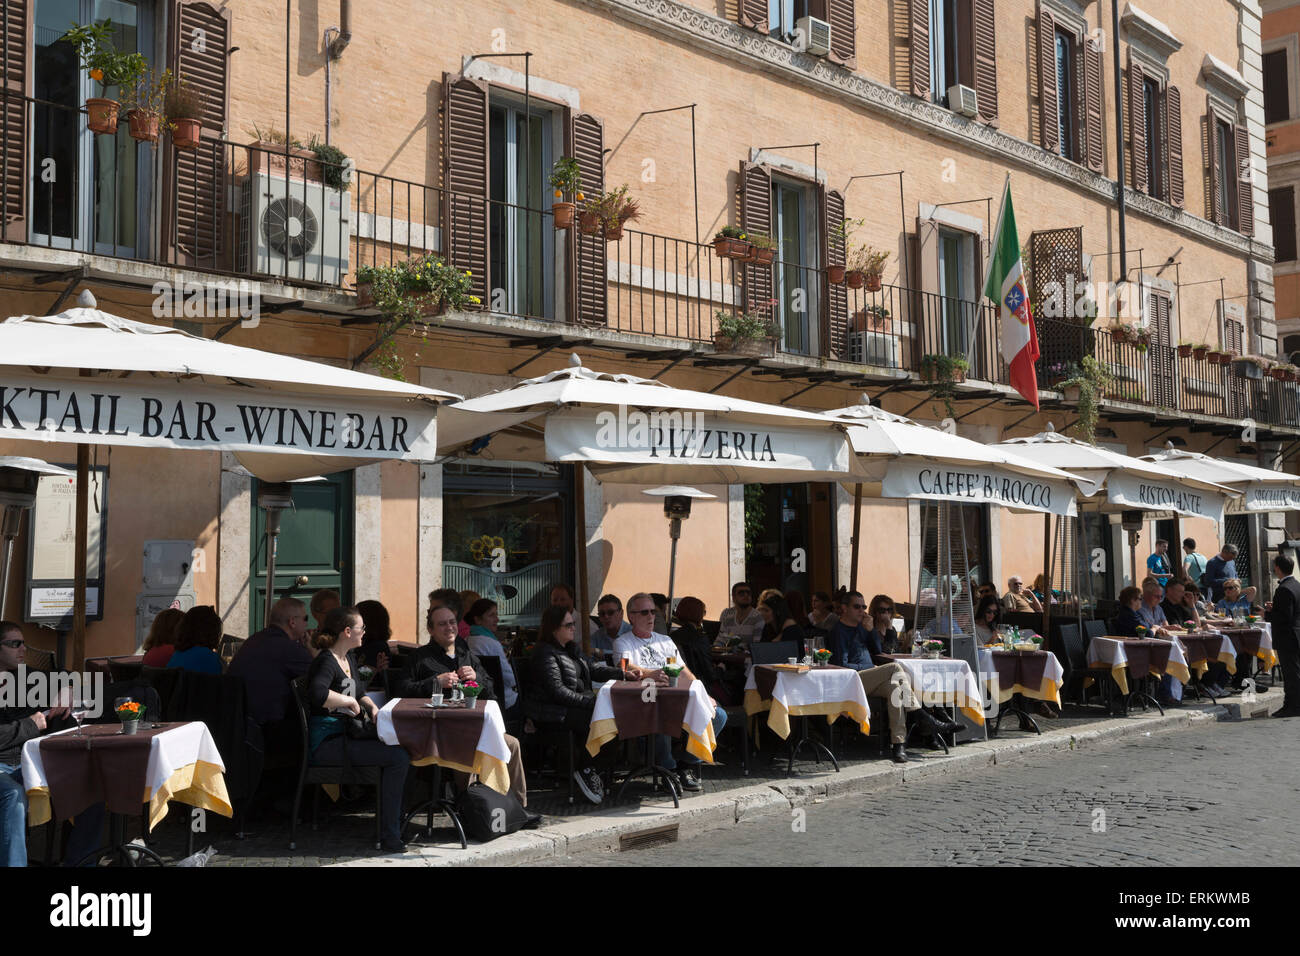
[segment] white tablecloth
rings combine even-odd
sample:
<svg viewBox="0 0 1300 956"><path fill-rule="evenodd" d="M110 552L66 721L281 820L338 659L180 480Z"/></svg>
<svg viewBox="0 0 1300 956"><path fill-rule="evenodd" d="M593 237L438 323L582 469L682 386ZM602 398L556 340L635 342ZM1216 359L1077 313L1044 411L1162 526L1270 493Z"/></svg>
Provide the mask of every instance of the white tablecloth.
<svg viewBox="0 0 1300 956"><path fill-rule="evenodd" d="M437 761L426 755L412 755L414 765L419 766L435 763L478 774L482 782L503 793L508 791L508 767L511 757L506 738L506 731L499 704L495 700L478 702L477 706L484 714L483 726L476 747L476 761L473 767L454 765L446 761ZM379 739L387 744L398 746L399 742L393 725L392 710L404 698L393 698L379 710L376 720L376 728Z"/></svg>
<svg viewBox="0 0 1300 956"><path fill-rule="evenodd" d="M1127 681L1122 679L1124 670L1129 663L1124 648L1125 640L1106 637L1092 637L1089 643L1087 655L1089 667L1105 666L1110 668L1123 692L1128 693ZM1180 642L1174 641L1171 646L1166 673L1183 683L1190 682L1190 674L1185 653ZM1137 679L1144 678L1147 674L1132 675Z"/></svg>
<svg viewBox="0 0 1300 956"><path fill-rule="evenodd" d="M993 653L995 648L977 648L977 660L980 671L980 679L988 693L993 694L996 700L1003 703L1018 691L1036 699L1052 700L1059 705L1059 688L1063 684L1064 670L1055 654L1047 651L1047 659L1044 666L1043 677L1045 681L1051 680L1058 692L1051 697L1042 697L1042 688L1025 688L1021 691L1001 687L998 673L993 664Z"/></svg>
<svg viewBox="0 0 1300 956"><path fill-rule="evenodd" d="M717 745L712 726L715 710L709 703L709 696L702 681L694 680L689 684L689 697L681 728L688 732L687 750L693 755L706 762L713 763L712 754ZM594 756L604 744L617 736L617 730L611 696L611 689L616 682L612 680L606 682L599 688L591 722L587 744L588 751ZM643 687L643 693L657 692L654 687Z"/></svg>
<svg viewBox="0 0 1300 956"><path fill-rule="evenodd" d="M166 816L168 799L173 799L229 816L233 816L224 782L224 763L205 723L193 720L163 730L152 737L146 773L147 795L142 794L142 803L147 799L151 804L150 827ZM45 823L50 817L48 787L40 747L40 742L53 736L75 733L75 728L27 741L22 748L21 763L24 784L29 796L29 826Z"/></svg>
<svg viewBox="0 0 1300 956"><path fill-rule="evenodd" d="M942 658L938 659L901 657L896 659L906 674L913 691L924 705L956 706L977 724L984 724L984 701L975 675L964 660Z"/></svg>
<svg viewBox="0 0 1300 956"><path fill-rule="evenodd" d="M813 667L805 674L778 670L770 700L761 700L753 667L748 671L743 702L748 715L768 711L768 725L784 739L790 733L789 716L825 715L829 724L842 715L848 715L857 721L863 734L870 734L869 706L862 682L856 671L850 668Z"/></svg>

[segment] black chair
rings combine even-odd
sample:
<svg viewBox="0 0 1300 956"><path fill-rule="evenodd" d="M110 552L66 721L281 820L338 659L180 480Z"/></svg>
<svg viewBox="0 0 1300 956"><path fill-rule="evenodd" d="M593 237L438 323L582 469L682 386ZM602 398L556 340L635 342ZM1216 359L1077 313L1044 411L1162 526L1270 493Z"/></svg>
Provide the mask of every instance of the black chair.
<svg viewBox="0 0 1300 956"><path fill-rule="evenodd" d="M123 682L132 680L140 676L143 666L140 661L117 658L109 658L108 663L108 672L110 680L114 682Z"/></svg>
<svg viewBox="0 0 1300 956"><path fill-rule="evenodd" d="M797 643L793 641L786 642L771 642L767 643L757 642L750 645L751 659L755 665L768 664L786 663L789 658L799 656L800 650Z"/></svg>
<svg viewBox="0 0 1300 956"><path fill-rule="evenodd" d="M1111 707L1109 691L1114 680L1109 667L1089 667L1082 638L1077 624L1066 624L1061 626L1060 633L1062 646L1065 652L1065 662L1066 671L1063 697L1068 698L1070 688L1077 677L1079 687L1077 700L1082 705L1086 704L1085 690L1083 686L1084 679L1093 678L1102 689L1109 711Z"/></svg>
<svg viewBox="0 0 1300 956"><path fill-rule="evenodd" d="M1089 639L1096 637L1103 637L1107 634L1108 628L1108 622L1104 620L1089 620L1084 622L1084 629L1086 637Z"/></svg>
<svg viewBox="0 0 1300 956"><path fill-rule="evenodd" d="M375 791L376 850L380 848L382 834L381 768L372 766L352 766L344 747L342 765L318 765L310 763L310 738L308 718L307 681L305 676L293 682L293 699L298 715L302 749L298 780L291 817L290 850L296 850L296 833L303 788L307 784L315 785L330 784L338 786L347 785L373 786ZM319 800L320 791L318 785L313 792L312 830L318 830Z"/></svg>
<svg viewBox="0 0 1300 956"><path fill-rule="evenodd" d="M492 683L495 696L504 712L504 679L503 670L500 658L492 655L486 655L477 657Z"/></svg>

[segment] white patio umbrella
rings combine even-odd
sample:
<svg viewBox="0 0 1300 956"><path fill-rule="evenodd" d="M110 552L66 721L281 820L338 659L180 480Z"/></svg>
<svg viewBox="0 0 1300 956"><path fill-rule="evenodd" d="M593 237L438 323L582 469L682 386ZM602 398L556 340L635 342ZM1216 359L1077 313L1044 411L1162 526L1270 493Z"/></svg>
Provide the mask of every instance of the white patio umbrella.
<svg viewBox="0 0 1300 956"><path fill-rule="evenodd" d="M90 292L82 292L78 307L53 316L17 316L0 323L0 437L77 443L78 447L77 582L74 598L74 658L84 651L86 499L90 444L233 451L247 469L264 481L279 482L382 460L428 460L435 457L437 403L460 396L311 361L208 340L177 329L134 321L99 311Z"/></svg>
<svg viewBox="0 0 1300 956"><path fill-rule="evenodd" d="M1300 510L1300 476L1177 449L1168 446L1161 454L1141 456L1141 460L1151 462L1182 475L1223 485L1240 492L1240 497L1228 500L1228 513L1251 513L1292 510Z"/></svg>

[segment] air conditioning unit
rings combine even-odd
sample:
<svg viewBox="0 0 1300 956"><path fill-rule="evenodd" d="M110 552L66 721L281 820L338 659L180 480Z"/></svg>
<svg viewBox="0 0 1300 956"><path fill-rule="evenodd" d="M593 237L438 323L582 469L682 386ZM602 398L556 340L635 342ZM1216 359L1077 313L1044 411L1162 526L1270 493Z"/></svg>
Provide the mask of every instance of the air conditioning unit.
<svg viewBox="0 0 1300 956"><path fill-rule="evenodd" d="M813 55L824 56L831 51L831 25L827 22L810 16L806 16L799 19L795 25L799 35L803 37L806 52Z"/></svg>
<svg viewBox="0 0 1300 956"><path fill-rule="evenodd" d="M241 206L240 266L243 272L337 285L347 273L352 229L349 194L321 183L280 175L259 173L249 177L244 185Z"/></svg>
<svg viewBox="0 0 1300 956"><path fill-rule="evenodd" d="M978 102L976 92L973 88L958 84L949 88L947 95L949 108L956 112L971 118L978 117Z"/></svg>
<svg viewBox="0 0 1300 956"><path fill-rule="evenodd" d="M860 331L848 333L848 359L851 363L890 368L899 368L899 338L883 332Z"/></svg>

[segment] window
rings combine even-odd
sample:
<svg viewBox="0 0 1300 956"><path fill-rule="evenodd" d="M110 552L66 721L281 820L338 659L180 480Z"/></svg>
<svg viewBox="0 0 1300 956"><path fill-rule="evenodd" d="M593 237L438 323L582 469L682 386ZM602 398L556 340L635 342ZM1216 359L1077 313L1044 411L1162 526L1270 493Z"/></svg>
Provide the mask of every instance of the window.
<svg viewBox="0 0 1300 956"><path fill-rule="evenodd" d="M1263 75L1265 124L1287 121L1290 117L1288 64L1286 49L1263 54Z"/></svg>
<svg viewBox="0 0 1300 956"><path fill-rule="evenodd" d="M795 31L799 20L810 15L808 8L808 0L768 0L769 18L769 36L791 43L795 38Z"/></svg>
<svg viewBox="0 0 1300 956"><path fill-rule="evenodd" d="M1236 188L1235 136L1233 127L1228 123L1216 117L1211 117L1216 129L1214 161L1219 172L1215 184L1220 223L1230 228L1237 229Z"/></svg>
<svg viewBox="0 0 1300 956"><path fill-rule="evenodd" d="M1294 186L1269 189L1269 206L1272 219L1276 262L1294 262L1297 256Z"/></svg>
<svg viewBox="0 0 1300 956"><path fill-rule="evenodd" d="M816 274L819 247L816 216L816 191L810 186L774 177L772 187L773 238L777 241L777 253L774 265L774 280L775 318L782 330L784 351L810 355L814 350L813 332L817 328L816 315L818 304Z"/></svg>
<svg viewBox="0 0 1300 956"><path fill-rule="evenodd" d="M930 8L931 48L930 74L932 81L931 95L934 102L945 103L948 90L962 81L960 66L960 50L958 20L958 8L960 0L928 0Z"/></svg>
<svg viewBox="0 0 1300 956"><path fill-rule="evenodd" d="M1143 82L1143 98L1146 147L1145 154L1147 193L1154 198L1164 199L1164 192L1162 185L1160 160L1161 146L1161 129L1162 99L1158 82L1150 77L1144 77Z"/></svg>
<svg viewBox="0 0 1300 956"><path fill-rule="evenodd" d="M938 236L939 289L941 297L941 310L940 349L943 354L964 356L967 352L971 333L976 326L979 307L976 291L978 269L976 261L976 238L973 234L952 229L940 228Z"/></svg>
<svg viewBox="0 0 1300 956"><path fill-rule="evenodd" d="M1077 160L1075 109L1076 95L1075 40L1073 35L1058 28L1055 38L1056 70L1056 106L1057 142L1059 154L1068 159Z"/></svg>

